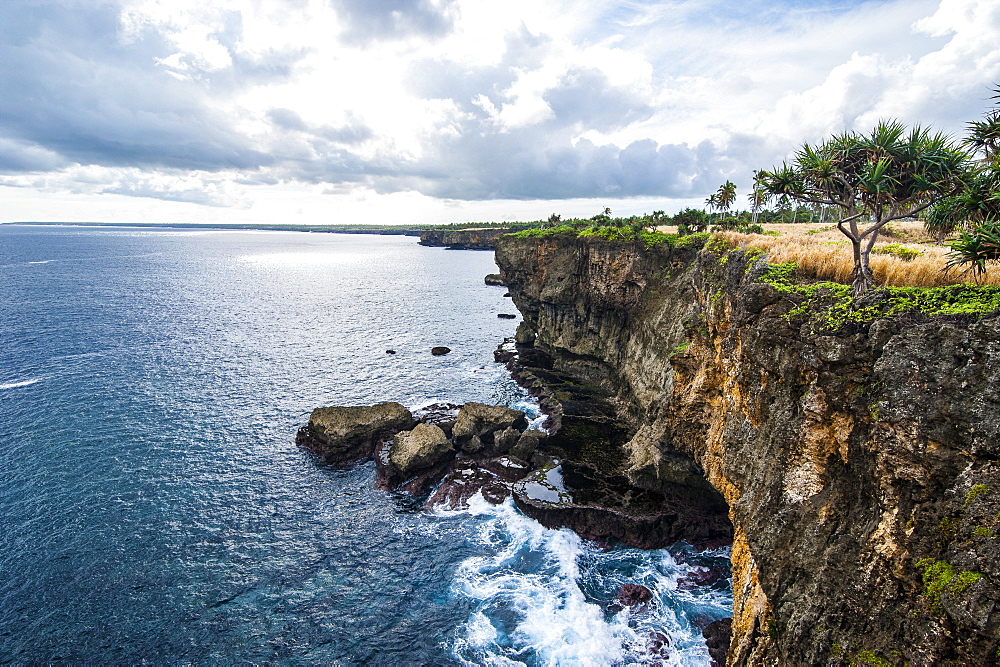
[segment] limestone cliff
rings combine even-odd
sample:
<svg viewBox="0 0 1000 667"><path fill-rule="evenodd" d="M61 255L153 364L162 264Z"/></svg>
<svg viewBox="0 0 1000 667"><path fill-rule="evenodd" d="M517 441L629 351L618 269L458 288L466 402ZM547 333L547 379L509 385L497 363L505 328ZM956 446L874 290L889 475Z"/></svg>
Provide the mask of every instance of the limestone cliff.
<svg viewBox="0 0 1000 667"><path fill-rule="evenodd" d="M446 230L438 229L420 231L420 244L426 246L443 246L453 249L490 250L495 248L496 241L501 235L509 233L509 229L485 228L481 229Z"/></svg>
<svg viewBox="0 0 1000 667"><path fill-rule="evenodd" d="M817 334L800 297L758 281L766 264L736 250L613 243L598 238L505 236L497 242L496 260L525 322L518 334L523 362L601 393L625 431L615 455L602 459L626 484L658 492L704 478L726 499L733 532L732 556L734 604L729 664L995 664L1000 643L1000 462L1000 317L929 316L910 312Z"/></svg>

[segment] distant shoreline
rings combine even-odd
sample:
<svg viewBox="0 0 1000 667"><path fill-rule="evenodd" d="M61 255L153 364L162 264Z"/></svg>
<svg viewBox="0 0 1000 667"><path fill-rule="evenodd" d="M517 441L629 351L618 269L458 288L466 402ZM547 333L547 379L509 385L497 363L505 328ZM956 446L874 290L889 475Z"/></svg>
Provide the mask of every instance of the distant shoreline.
<svg viewBox="0 0 1000 667"><path fill-rule="evenodd" d="M231 224L217 223L148 223L136 222L132 223L112 222L64 222L42 221L15 221L17 222L0 223L0 225L13 225L77 227L147 228L178 229L223 230L293 231L308 232L393 235L418 236L426 227L359 225L311 225L252 223L235 223Z"/></svg>

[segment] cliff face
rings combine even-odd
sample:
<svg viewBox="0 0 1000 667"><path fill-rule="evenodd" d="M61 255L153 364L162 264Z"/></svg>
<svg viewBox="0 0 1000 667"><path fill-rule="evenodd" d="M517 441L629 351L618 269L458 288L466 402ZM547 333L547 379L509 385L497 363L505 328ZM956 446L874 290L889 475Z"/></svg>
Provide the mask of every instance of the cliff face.
<svg viewBox="0 0 1000 667"><path fill-rule="evenodd" d="M485 228L487 229L445 230L424 230L420 232L420 244L427 246L443 246L454 249L491 250L495 248L496 241L501 235L509 233L509 229L501 229Z"/></svg>
<svg viewBox="0 0 1000 667"><path fill-rule="evenodd" d="M566 237L522 239L506 236L497 243L496 262L525 323L519 333L524 363L539 363L605 393L628 432L614 465L632 487L655 490L689 482L678 470L695 470L725 498L733 528L733 635L727 664L993 664L1000 644L1000 368L1000 328L996 314L982 319L901 315L833 333L815 334L799 308L801 299L754 280L763 268L740 251L640 246Z"/></svg>

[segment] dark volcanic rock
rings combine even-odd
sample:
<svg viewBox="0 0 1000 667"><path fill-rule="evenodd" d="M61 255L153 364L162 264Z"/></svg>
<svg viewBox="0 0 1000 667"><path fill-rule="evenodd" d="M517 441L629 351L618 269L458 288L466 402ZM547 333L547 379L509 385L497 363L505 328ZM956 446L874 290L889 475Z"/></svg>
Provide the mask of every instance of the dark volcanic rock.
<svg viewBox="0 0 1000 667"><path fill-rule="evenodd" d="M511 361L517 357L517 351L513 338L506 338L497 348L494 352L494 358L495 362L505 364Z"/></svg>
<svg viewBox="0 0 1000 667"><path fill-rule="evenodd" d="M725 667L727 660L727 652L731 641L732 623L732 618L727 618L722 620L716 621L708 625L703 631L703 636L706 640L713 667Z"/></svg>
<svg viewBox="0 0 1000 667"><path fill-rule="evenodd" d="M663 548L683 539L704 546L717 546L728 544L732 535L730 526L716 508L705 509L705 501L692 493L686 501L680 495L668 498L651 491L634 488L623 478L607 477L586 466L564 462L560 465L543 467L513 486L514 500L521 510L547 527L568 527L587 539L603 544L618 542L627 546L644 549Z"/></svg>
<svg viewBox="0 0 1000 667"><path fill-rule="evenodd" d="M443 346L436 346L431 349L431 354L435 356L441 356L446 355L451 352L450 348Z"/></svg>
<svg viewBox="0 0 1000 667"><path fill-rule="evenodd" d="M670 644L669 636L662 632L650 632L647 638L646 650L648 655L653 658L659 660L669 658L670 654L669 648ZM655 661L653 664L657 664Z"/></svg>
<svg viewBox="0 0 1000 667"><path fill-rule="evenodd" d="M394 355L398 352L394 351L396 350L390 349L385 350L386 354Z"/></svg>
<svg viewBox="0 0 1000 667"><path fill-rule="evenodd" d="M296 437L296 443L313 451L328 465L346 465L371 456L378 445L388 439L401 430L410 428L414 422L412 414L403 406L397 403L381 403L371 406L329 407L317 408L312 412L308 424L300 429Z"/></svg>
<svg viewBox="0 0 1000 667"><path fill-rule="evenodd" d="M617 593L615 597L616 602L625 607L629 607L648 602L652 599L652 592L646 587L642 585L629 583L622 586Z"/></svg>
<svg viewBox="0 0 1000 667"><path fill-rule="evenodd" d="M689 590L704 586L708 586L727 578L729 574L725 569L715 567L709 568L699 568L678 579L677 584L679 590Z"/></svg>
<svg viewBox="0 0 1000 667"><path fill-rule="evenodd" d="M496 315L500 319L516 319L517 316L514 314L502 313L500 313Z"/></svg>
<svg viewBox="0 0 1000 667"><path fill-rule="evenodd" d="M433 424L441 428L449 438L452 436L452 430L456 420L460 405L449 403L436 403L415 410L413 414L416 420L423 423Z"/></svg>

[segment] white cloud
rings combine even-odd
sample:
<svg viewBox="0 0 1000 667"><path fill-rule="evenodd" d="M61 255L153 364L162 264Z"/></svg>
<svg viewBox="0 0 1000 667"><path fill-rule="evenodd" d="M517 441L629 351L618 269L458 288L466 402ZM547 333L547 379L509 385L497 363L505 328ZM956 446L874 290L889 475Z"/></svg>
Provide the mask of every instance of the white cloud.
<svg viewBox="0 0 1000 667"><path fill-rule="evenodd" d="M768 166L803 142L845 129L860 129L888 115L957 133L988 106L989 88L1000 79L1000 6L989 0L897 0L854 4L822 0L803 10L798 2L695 0L617 0L484 3L479 0L229 0L128 0L87 3L53 0L33 12L19 11L17 2L0 6L0 80L8 94L0 120L0 181L45 198L57 193L197 203L241 215L260 215L259 202L284 201L289 191L324 206L384 208L405 201L412 211L436 207L441 215L470 214L494 200L499 210L523 210L518 201L661 197L682 202L701 198L727 177L745 186L753 169Z"/></svg>

